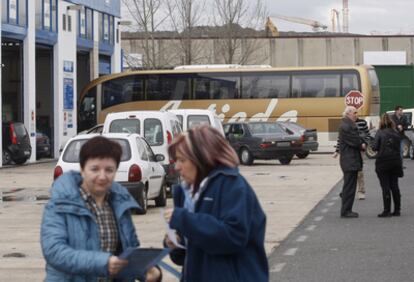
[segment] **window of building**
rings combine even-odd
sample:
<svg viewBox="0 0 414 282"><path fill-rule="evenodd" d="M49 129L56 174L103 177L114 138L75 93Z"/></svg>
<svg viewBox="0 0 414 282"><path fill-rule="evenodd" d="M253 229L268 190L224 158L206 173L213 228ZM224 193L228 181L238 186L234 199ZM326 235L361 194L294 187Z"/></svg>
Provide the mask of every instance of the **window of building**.
<svg viewBox="0 0 414 282"><path fill-rule="evenodd" d="M3 0L1 1L2 13L2 23L4 23L26 27L27 25L27 0Z"/></svg>
<svg viewBox="0 0 414 282"><path fill-rule="evenodd" d="M35 11L36 9L36 29L41 30L43 30L51 32L57 32L57 0L36 0Z"/></svg>
<svg viewBox="0 0 414 282"><path fill-rule="evenodd" d="M85 39L92 40L93 40L93 13L92 9L86 8L85 6L85 8L79 11L78 33L78 36Z"/></svg>
<svg viewBox="0 0 414 282"><path fill-rule="evenodd" d="M99 34L100 42L113 45L114 43L114 17L107 14L101 13L99 15Z"/></svg>

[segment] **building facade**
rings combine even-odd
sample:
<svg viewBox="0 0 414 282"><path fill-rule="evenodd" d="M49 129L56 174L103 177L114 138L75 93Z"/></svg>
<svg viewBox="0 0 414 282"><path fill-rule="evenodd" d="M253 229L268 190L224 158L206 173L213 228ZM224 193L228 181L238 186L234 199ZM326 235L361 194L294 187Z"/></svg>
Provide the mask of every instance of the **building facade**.
<svg viewBox="0 0 414 282"><path fill-rule="evenodd" d="M121 51L118 25L121 17L120 0L1 0L0 12L1 16L1 71L0 120L5 121L19 121L24 123L28 131L32 148L32 154L29 162L36 162L36 132L42 132L50 138L52 145L52 157L58 157L60 146L77 133L77 103L80 91L89 81L102 75L121 71ZM2 140L0 135L0 146Z"/></svg>

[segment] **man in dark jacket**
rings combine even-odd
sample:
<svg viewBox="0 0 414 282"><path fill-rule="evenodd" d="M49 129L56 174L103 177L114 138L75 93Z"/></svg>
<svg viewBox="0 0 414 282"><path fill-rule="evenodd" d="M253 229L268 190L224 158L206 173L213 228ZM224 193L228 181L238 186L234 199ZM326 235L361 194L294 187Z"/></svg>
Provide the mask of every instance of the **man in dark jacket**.
<svg viewBox="0 0 414 282"><path fill-rule="evenodd" d="M404 137L405 139L404 131L408 129L409 124L406 117L403 113L403 107L401 106L397 106L396 105L394 114L391 117L391 118L395 125L396 129L400 134L402 138L401 137L400 151L401 159L403 159L403 147Z"/></svg>
<svg viewBox="0 0 414 282"><path fill-rule="evenodd" d="M342 194L341 217L346 218L354 218L358 217L358 213L352 211L353 202L355 197L358 171L362 170L362 162L361 151L365 150L366 144L363 138L359 135L356 123L357 117L357 111L355 107L347 106L345 109L339 130L339 143L340 165L344 175Z"/></svg>

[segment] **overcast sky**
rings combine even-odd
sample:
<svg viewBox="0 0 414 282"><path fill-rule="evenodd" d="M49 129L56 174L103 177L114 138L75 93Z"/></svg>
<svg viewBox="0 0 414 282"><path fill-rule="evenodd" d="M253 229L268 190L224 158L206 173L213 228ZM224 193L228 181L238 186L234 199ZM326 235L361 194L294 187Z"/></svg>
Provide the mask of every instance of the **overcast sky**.
<svg viewBox="0 0 414 282"><path fill-rule="evenodd" d="M349 32L353 33L374 34L414 34L414 0L349 0ZM277 14L287 16L299 17L318 21L326 25L331 29L331 8L340 11L340 22L342 26L342 0L265 0L267 8L269 14ZM279 31L312 31L311 27L307 25L297 24L278 19L272 19Z"/></svg>
<svg viewBox="0 0 414 282"><path fill-rule="evenodd" d="M374 34L414 34L414 0L349 0L349 33ZM342 26L342 0L261 0L265 3L268 15L275 14L286 16L298 17L310 20L316 20L328 26L330 31L332 27L331 22L331 10L336 8L340 13L340 23ZM281 19L273 18L274 23L280 31L289 31L308 32L312 31L311 26L289 22ZM124 6L123 14L126 19L128 17ZM253 0L245 0L249 2Z"/></svg>

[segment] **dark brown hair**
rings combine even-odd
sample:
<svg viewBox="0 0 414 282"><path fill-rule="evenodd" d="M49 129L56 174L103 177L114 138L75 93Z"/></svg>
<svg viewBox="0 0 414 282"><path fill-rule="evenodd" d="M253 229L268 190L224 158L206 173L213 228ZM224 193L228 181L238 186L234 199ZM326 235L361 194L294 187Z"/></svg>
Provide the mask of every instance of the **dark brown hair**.
<svg viewBox="0 0 414 282"><path fill-rule="evenodd" d="M208 125L193 128L184 133L177 136L173 141L168 150L171 158L176 161L177 150L196 166L197 170L197 174L194 186L194 192L196 192L202 180L216 167L221 165L228 167L237 167L239 163L238 157L236 153L219 131L209 126Z"/></svg>
<svg viewBox="0 0 414 282"><path fill-rule="evenodd" d="M380 120L379 127L380 129L391 128L395 128L395 124L394 123L390 117L387 113L384 113L381 118Z"/></svg>
<svg viewBox="0 0 414 282"><path fill-rule="evenodd" d="M102 136L97 136L88 140L81 148L79 156L80 164L81 168L83 169L86 163L90 159L100 158L98 159L108 158L113 159L116 163L116 167L118 168L122 154L122 149L120 145L116 142Z"/></svg>

